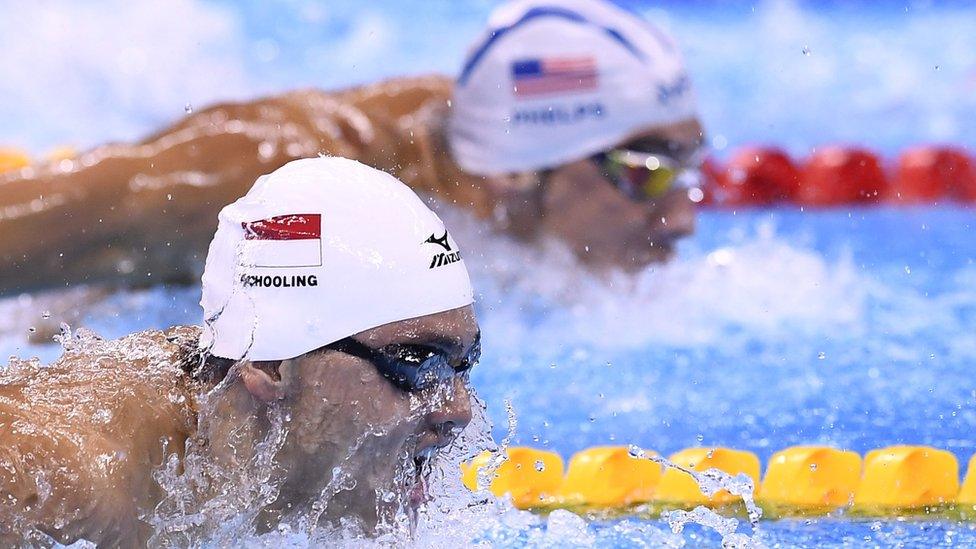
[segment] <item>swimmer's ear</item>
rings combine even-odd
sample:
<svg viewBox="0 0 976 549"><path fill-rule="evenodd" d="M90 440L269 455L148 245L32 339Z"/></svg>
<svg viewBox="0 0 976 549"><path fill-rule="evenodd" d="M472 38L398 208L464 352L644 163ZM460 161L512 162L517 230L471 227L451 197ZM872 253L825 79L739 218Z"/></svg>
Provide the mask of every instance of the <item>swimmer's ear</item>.
<svg viewBox="0 0 976 549"><path fill-rule="evenodd" d="M243 365L240 371L240 377L249 393L255 398L264 402L269 402L286 398L285 384L280 374L281 361L248 362Z"/></svg>

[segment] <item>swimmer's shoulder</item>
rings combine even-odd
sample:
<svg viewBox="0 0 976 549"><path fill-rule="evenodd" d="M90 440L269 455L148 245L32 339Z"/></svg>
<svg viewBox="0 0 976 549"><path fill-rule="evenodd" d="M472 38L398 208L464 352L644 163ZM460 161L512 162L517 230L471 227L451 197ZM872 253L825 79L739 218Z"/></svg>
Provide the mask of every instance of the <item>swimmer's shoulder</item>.
<svg viewBox="0 0 976 549"><path fill-rule="evenodd" d="M112 393L123 387L129 392L144 383L174 383L182 381L188 363L194 361L201 328L194 326L175 326L164 331L148 330L112 340L104 339L93 333L82 330L68 342L62 355L50 365L43 365L36 361L19 361L12 367L0 371L0 387L29 386L39 391L45 391L50 398L84 401L99 397L101 392Z"/></svg>
<svg viewBox="0 0 976 549"><path fill-rule="evenodd" d="M415 112L431 102L446 103L451 97L453 86L452 79L442 75L429 75L394 77L371 83L334 90L304 89L287 93L280 97L286 100L309 104L321 102L345 105L369 113L381 114L386 117L395 118Z"/></svg>
<svg viewBox="0 0 976 549"><path fill-rule="evenodd" d="M369 116L378 116L393 119L416 112L429 104L447 104L452 94L453 82L448 76L432 74L419 76L394 77L367 84L329 90L306 88L239 101L228 101L216 103L195 111L166 128L143 139L140 143L150 143L179 131L225 124L229 120L269 123L273 122L302 123L308 118L321 115L329 115L338 109L349 108L358 110Z"/></svg>
<svg viewBox="0 0 976 549"><path fill-rule="evenodd" d="M48 366L33 362L0 374L0 423L23 426L25 434L40 429L46 434L29 444L52 445L63 444L87 448L130 447L141 437L167 437L175 440L188 434L194 421L193 398L195 385L182 368L199 336L200 328L181 327L165 331L149 330L113 340L106 340L84 332L70 341L61 357ZM7 433L6 442L19 440L17 432Z"/></svg>

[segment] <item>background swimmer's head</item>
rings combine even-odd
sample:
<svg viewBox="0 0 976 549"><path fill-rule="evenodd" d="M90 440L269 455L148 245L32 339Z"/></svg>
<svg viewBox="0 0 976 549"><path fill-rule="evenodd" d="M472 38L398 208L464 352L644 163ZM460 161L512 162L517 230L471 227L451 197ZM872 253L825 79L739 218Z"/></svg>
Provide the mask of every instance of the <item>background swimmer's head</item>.
<svg viewBox="0 0 976 549"><path fill-rule="evenodd" d="M695 96L680 53L671 37L632 14L605 2L586 0L528 1L507 3L492 14L487 31L474 44L457 79L447 135L454 158L465 171L485 178L487 186L503 189L523 187L534 179L548 196L539 196L535 216L545 213L591 227L598 221L608 234L596 236L590 244L561 224L553 229L577 248L602 248L605 257L593 257L594 262L638 266L667 256L675 239L692 231L694 215L687 179L668 188L658 183L652 196L630 192L630 184L602 166L608 152L623 149L654 153L687 172L697 172L703 135L698 119ZM590 212L586 206L571 203L588 199L608 201ZM595 216L600 210L625 211L619 222L611 215ZM559 209L546 208L547 201L560 205Z"/></svg>
<svg viewBox="0 0 976 549"><path fill-rule="evenodd" d="M260 179L247 195L223 210L204 273L202 302L207 321L200 345L214 358L202 377L220 381L205 420L210 449L221 462L240 463L271 428L261 410L274 406L288 414L287 434L275 456L275 467L281 471L281 491L266 512L268 522L280 514L309 511L317 500L328 503L322 515L330 519L351 516L371 529L381 512L415 507L422 498L417 470L425 468L438 449L450 443L470 419L470 401L465 370L478 357L477 324L472 309L473 293L458 246L439 220L407 187L386 173L337 157L295 161ZM434 378L410 378L430 366Z"/></svg>

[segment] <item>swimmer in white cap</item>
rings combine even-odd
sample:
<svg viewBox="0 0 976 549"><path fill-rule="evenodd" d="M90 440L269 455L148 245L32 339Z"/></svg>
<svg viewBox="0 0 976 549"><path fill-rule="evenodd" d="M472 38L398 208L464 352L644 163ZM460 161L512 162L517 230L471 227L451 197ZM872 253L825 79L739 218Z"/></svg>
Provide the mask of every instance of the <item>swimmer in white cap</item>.
<svg viewBox="0 0 976 549"><path fill-rule="evenodd" d="M241 196L256 177L294 159L322 153L354 158L394 174L438 205L457 205L495 222L506 231L523 239L556 238L592 267L634 270L670 257L675 241L693 230L702 137L694 94L680 53L670 36L626 11L599 0L534 0L503 5L492 16L487 31L474 42L455 83L444 77L401 79L334 93L311 90L200 110L136 145L107 145L76 158L0 177L0 292L109 280L141 285L196 280L218 209Z"/></svg>
<svg viewBox="0 0 976 549"><path fill-rule="evenodd" d="M83 538L110 547L169 543L193 545L191 521L254 518L234 530L240 534L253 525L263 532L282 522L339 524L371 534L414 512L426 499L424 480L438 451L450 445L472 417L467 374L480 355L480 334L471 305L473 296L462 253L449 231L409 188L388 174L340 157L294 161L259 179L247 195L222 210L203 275L204 328L185 327L139 333L113 342L74 342L62 358L47 368L22 363L0 371L0 546L37 541L40 532L66 544ZM162 483L167 471L188 490L182 493Z"/></svg>

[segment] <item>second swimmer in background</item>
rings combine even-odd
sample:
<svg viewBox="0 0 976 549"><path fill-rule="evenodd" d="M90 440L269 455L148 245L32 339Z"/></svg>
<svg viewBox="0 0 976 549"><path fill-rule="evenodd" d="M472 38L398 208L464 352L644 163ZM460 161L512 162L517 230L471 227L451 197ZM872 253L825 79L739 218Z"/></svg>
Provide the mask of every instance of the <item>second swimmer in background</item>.
<svg viewBox="0 0 976 549"><path fill-rule="evenodd" d="M507 3L494 13L484 34L474 43L456 82L437 76L397 79L339 92L304 90L242 103L217 105L193 114L136 144L104 145L71 161L30 169L0 180L0 293L89 282L116 281L142 285L193 281L201 270L218 209L242 196L255 178L297 158L320 154L346 156L384 169L432 199L432 205L453 204L495 221L501 228L526 241L549 236L565 242L582 261L595 268L634 270L669 257L675 241L694 230L694 182L702 139L693 92L681 57L671 38L635 16L600 0Z"/></svg>

